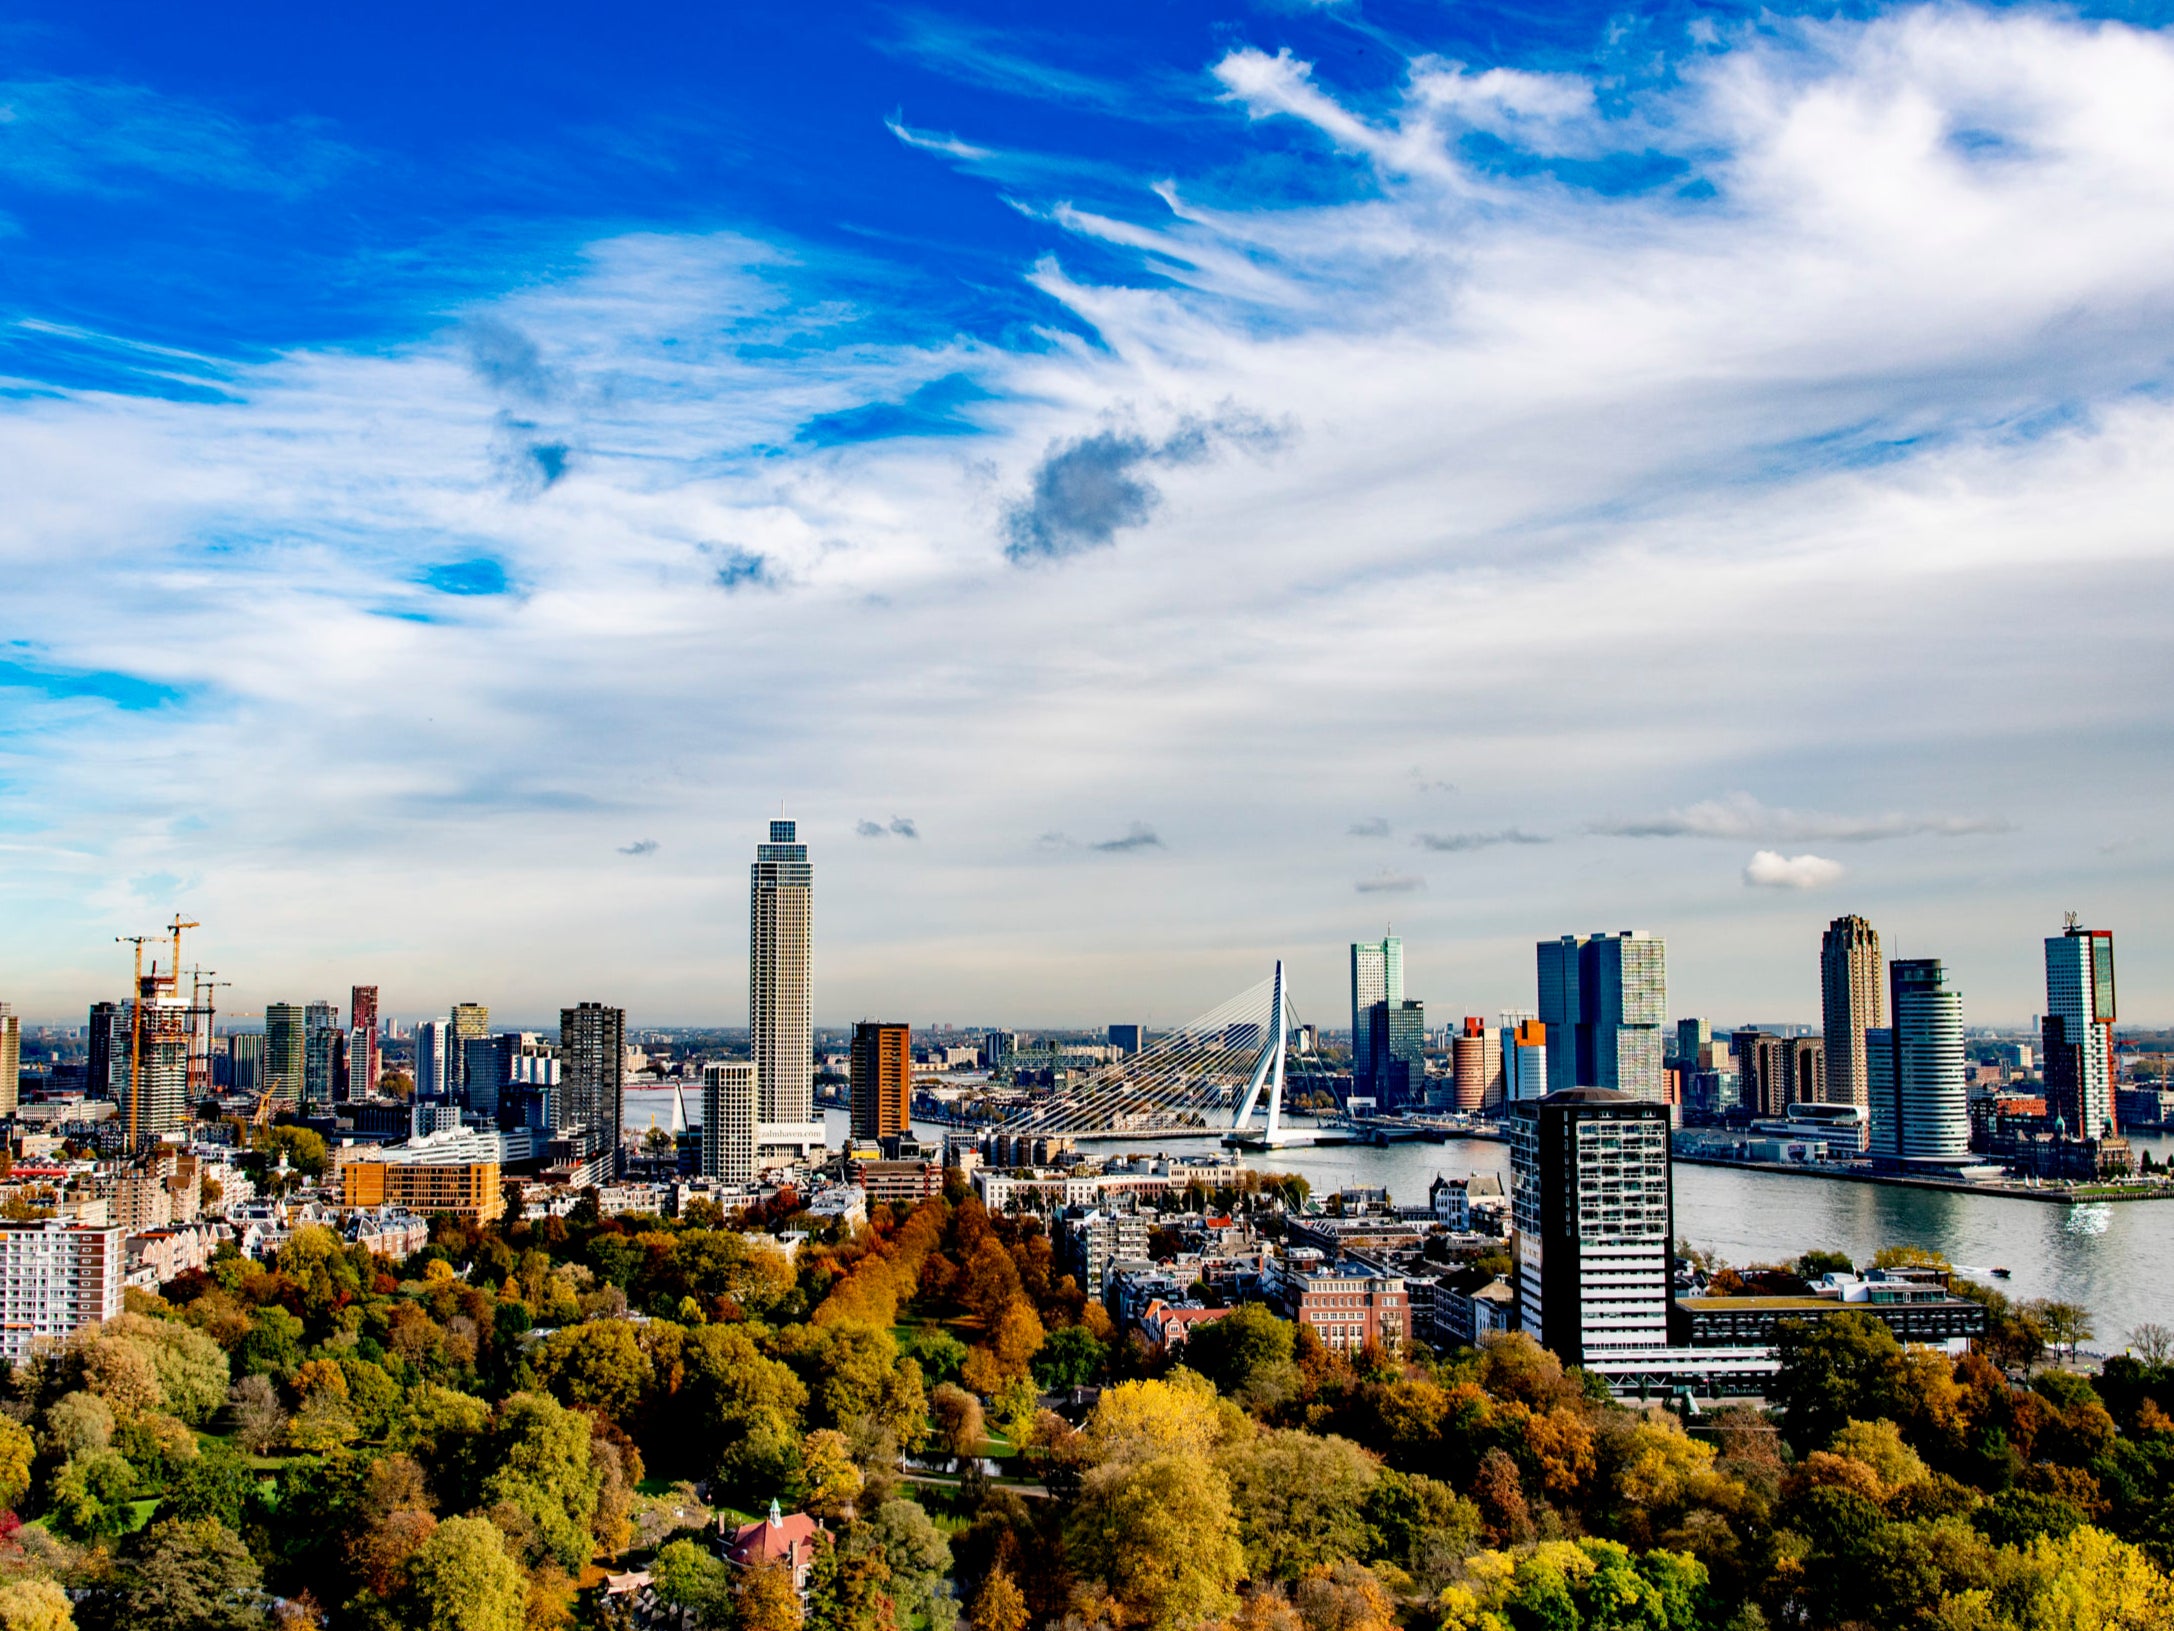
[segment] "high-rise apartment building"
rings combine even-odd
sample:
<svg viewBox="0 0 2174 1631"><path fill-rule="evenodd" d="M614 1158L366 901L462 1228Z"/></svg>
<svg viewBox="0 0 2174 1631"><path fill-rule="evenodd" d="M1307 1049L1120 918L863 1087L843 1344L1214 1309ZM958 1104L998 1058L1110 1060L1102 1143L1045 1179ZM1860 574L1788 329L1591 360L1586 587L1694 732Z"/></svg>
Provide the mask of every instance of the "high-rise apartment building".
<svg viewBox="0 0 2174 1631"><path fill-rule="evenodd" d="M188 1127L191 1108L189 1096L190 1014L188 999L175 995L164 976L146 975L141 982L138 1003L124 1004L118 1023L124 1052L117 1061L119 1122L139 1141Z"/></svg>
<svg viewBox="0 0 2174 1631"><path fill-rule="evenodd" d="M1455 1107L1461 1111L1478 1112L1500 1104L1504 1091L1504 1060L1502 1039L1490 1030L1481 1016L1465 1016L1461 1032L1451 1039L1452 1078Z"/></svg>
<svg viewBox="0 0 2174 1631"><path fill-rule="evenodd" d="M1666 995L1665 942L1636 929L1542 942L1538 946L1539 1016L1548 1033L1547 1063L1551 1090L1561 1091L1573 1086L1596 1086L1625 1092L1644 1101L1665 1102L1663 1066Z"/></svg>
<svg viewBox="0 0 2174 1631"><path fill-rule="evenodd" d="M126 1070L128 1038L121 1004L105 1001L90 1004L87 1027L86 1093L89 1098L118 1099L116 1064Z"/></svg>
<svg viewBox="0 0 2174 1631"><path fill-rule="evenodd" d="M1534 1015L1521 1011L1505 1011L1501 1016L1500 1036L1504 1079L1504 1098L1506 1103L1544 1097L1547 1092L1547 1035L1545 1026Z"/></svg>
<svg viewBox="0 0 2174 1631"><path fill-rule="evenodd" d="M2116 1001L2113 947L2111 931L2083 929L2072 919L2062 935L2045 939L2047 1006L2041 1025L2048 1115L2059 1118L2069 1136L2080 1138L2105 1137L2117 1131L2116 1073L2113 1043Z"/></svg>
<svg viewBox="0 0 2174 1631"><path fill-rule="evenodd" d="M1817 1037L1794 1037L1785 1040L1783 1054L1789 1085L1789 1102L1793 1104L1812 1104L1830 1101L1827 1055L1824 1039Z"/></svg>
<svg viewBox="0 0 2174 1631"><path fill-rule="evenodd" d="M706 1178L737 1185L753 1184L756 1176L756 1126L760 1094L756 1067L751 1061L727 1061L703 1066L702 1097L701 1174Z"/></svg>
<svg viewBox="0 0 2174 1631"><path fill-rule="evenodd" d="M1607 1089L1579 1087L1512 1104L1507 1118L1512 1170L1512 1253L1522 1328L1570 1366L1667 1347L1673 1234L1669 1106Z"/></svg>
<svg viewBox="0 0 2174 1631"><path fill-rule="evenodd" d="M307 1066L307 1020L305 1007L300 1004L273 1001L265 1009L266 1041L263 1068L263 1088L276 1098L288 1102L299 1102L304 1096Z"/></svg>
<svg viewBox="0 0 2174 1631"><path fill-rule="evenodd" d="M903 1023L857 1021L851 1040L849 1071L852 1132L857 1139L877 1140L909 1131L912 1063L909 1027Z"/></svg>
<svg viewBox="0 0 2174 1631"><path fill-rule="evenodd" d="M1735 1061L1741 1104L1756 1116L1772 1118L1787 1114L1791 1088L1787 1039L1767 1031L1746 1029L1732 1033L1729 1044Z"/></svg>
<svg viewBox="0 0 2174 1631"><path fill-rule="evenodd" d="M122 1311L125 1269L122 1230L118 1227L89 1227L50 1221L20 1223L0 1222L0 1357L18 1363L29 1357L40 1342L50 1347L85 1325L117 1318Z"/></svg>
<svg viewBox="0 0 2174 1631"><path fill-rule="evenodd" d="M337 1005L325 999L306 1004L304 1010L304 1051L303 1100L313 1108L321 1109L333 1101L335 1068L339 1055L340 1035L339 1013Z"/></svg>
<svg viewBox="0 0 2174 1631"><path fill-rule="evenodd" d="M234 1033L226 1038L227 1054L226 1086L235 1094L255 1095L263 1091L266 1036L261 1032Z"/></svg>
<svg viewBox="0 0 2174 1631"><path fill-rule="evenodd" d="M435 1018L419 1022L414 1032L414 1095L417 1100L450 1099L452 1092L452 1026L448 1018Z"/></svg>
<svg viewBox="0 0 2174 1631"><path fill-rule="evenodd" d="M382 1059L379 1041L379 988L374 985L351 986L347 1048L347 1090L349 1098L365 1098L376 1094L382 1072Z"/></svg>
<svg viewBox="0 0 2174 1631"><path fill-rule="evenodd" d="M762 1097L759 1119L765 1122L807 1122L813 1114L812 997L812 869L793 820L770 821L768 842L761 844L751 870L750 913L750 1018L751 1050Z"/></svg>
<svg viewBox="0 0 2174 1631"><path fill-rule="evenodd" d="M1969 1128L1960 995L1947 985L1939 959L1896 960L1889 965L1889 1027L1867 1033L1871 1152L1906 1161L1953 1161L1969 1154Z"/></svg>
<svg viewBox="0 0 2174 1631"><path fill-rule="evenodd" d="M1832 1102L1869 1105L1869 1078L1865 1040L1867 1032L1886 1027L1880 937L1865 918L1851 915L1834 918L1823 934L1820 959L1826 1095Z"/></svg>
<svg viewBox="0 0 2174 1631"><path fill-rule="evenodd" d="M616 1170L622 1123L625 1037L625 1010L587 1001L562 1011L559 1060L562 1068L560 1131L581 1136L585 1158L608 1157Z"/></svg>
<svg viewBox="0 0 2174 1631"><path fill-rule="evenodd" d="M0 1002L0 1115L14 1116L19 1106L20 1088L20 1020L7 1002Z"/></svg>
<svg viewBox="0 0 2174 1631"><path fill-rule="evenodd" d="M1116 1023L1107 1026L1107 1043L1127 1056L1139 1053L1144 1045L1145 1029L1141 1024L1127 1023Z"/></svg>
<svg viewBox="0 0 2174 1631"><path fill-rule="evenodd" d="M1378 1006L1386 1004L1393 1010L1404 1002L1404 969L1401 939L1387 935L1381 941L1350 944L1354 1093L1379 1096L1379 1088L1371 1079L1373 1062L1382 1047L1372 1032L1373 1016Z"/></svg>

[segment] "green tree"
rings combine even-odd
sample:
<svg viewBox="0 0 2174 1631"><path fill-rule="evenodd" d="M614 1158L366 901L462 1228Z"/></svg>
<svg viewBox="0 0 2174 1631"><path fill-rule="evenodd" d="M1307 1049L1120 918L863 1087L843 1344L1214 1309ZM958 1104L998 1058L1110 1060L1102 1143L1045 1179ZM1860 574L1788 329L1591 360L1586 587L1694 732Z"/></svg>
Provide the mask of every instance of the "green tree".
<svg viewBox="0 0 2174 1631"><path fill-rule="evenodd" d="M731 1622L732 1580L729 1569L706 1548L682 1538L660 1548L650 1567L654 1589L661 1601L692 1610L704 1626L723 1628Z"/></svg>
<svg viewBox="0 0 2174 1631"><path fill-rule="evenodd" d="M498 1529L485 1519L464 1516L441 1523L408 1560L408 1580L400 1623L408 1631L524 1631L528 1588Z"/></svg>
<svg viewBox="0 0 2174 1631"><path fill-rule="evenodd" d="M949 1544L918 1502L899 1497L882 1502L869 1518L851 1529L843 1548L848 1558L862 1552L879 1554L887 1567L893 1593L901 1610L910 1615L925 1613L935 1586L948 1572L952 1562Z"/></svg>
<svg viewBox="0 0 2174 1631"><path fill-rule="evenodd" d="M1086 1386L1105 1371L1110 1349L1083 1325L1071 1325L1051 1331L1030 1365L1035 1380L1044 1390L1059 1390Z"/></svg>
<svg viewBox="0 0 2174 1631"><path fill-rule="evenodd" d="M246 1374L266 1375L284 1381L300 1366L305 1329L303 1323L285 1309L275 1305L252 1309L249 1327L236 1357L240 1368Z"/></svg>
<svg viewBox="0 0 2174 1631"><path fill-rule="evenodd" d="M2025 1305L2025 1310L2043 1331L2046 1341L2056 1349L2065 1349L2071 1364L2075 1361L2080 1344L2094 1339L2096 1332L2089 1310L2080 1304L2057 1299L2039 1299Z"/></svg>
<svg viewBox="0 0 2174 1631"><path fill-rule="evenodd" d="M1153 1631L1187 1631L1203 1620L1224 1617L1237 1605L1234 1589L1244 1570L1244 1557L1224 1475L1198 1455L1166 1454L1137 1462L1117 1462L1097 1468L1085 1480L1067 1531L1071 1559L1083 1575L1098 1581L1124 1611L1128 1623Z"/></svg>
<svg viewBox="0 0 2174 1631"><path fill-rule="evenodd" d="M45 1412L44 1435L47 1447L62 1458L70 1458L111 1445L115 1425L115 1416L111 1406L103 1399L83 1390L63 1394Z"/></svg>
<svg viewBox="0 0 2174 1631"><path fill-rule="evenodd" d="M1268 1431L1225 1449L1218 1463L1229 1481L1231 1501L1251 1577L1295 1582L1309 1570L1364 1555L1370 1549L1365 1507L1380 1474L1372 1457L1350 1440L1295 1430Z"/></svg>
<svg viewBox="0 0 2174 1631"><path fill-rule="evenodd" d="M238 1535L214 1518L188 1520L164 1519L151 1525L116 1574L114 1594L115 1622L121 1626L172 1627L176 1631L251 1631L266 1624L266 1613L259 1591L260 1569Z"/></svg>
<svg viewBox="0 0 2174 1631"><path fill-rule="evenodd" d="M223 1441L208 1438L201 1443L197 1456L175 1468L160 1509L162 1515L187 1520L214 1519L229 1529L240 1530L256 1489L256 1479L245 1461Z"/></svg>
<svg viewBox="0 0 2174 1631"><path fill-rule="evenodd" d="M133 1516L131 1504L135 1496L136 1476L126 1459L111 1449L89 1449L65 1463L54 1477L51 1493L51 1515L54 1523L66 1533L85 1540L116 1535L126 1530Z"/></svg>
<svg viewBox="0 0 2174 1631"><path fill-rule="evenodd" d="M492 1469L482 1483L481 1498L486 1507L505 1503L533 1522L540 1544L566 1571L579 1572L593 1551L591 1528L601 1482L590 1453L590 1419L566 1408L547 1395L522 1393L511 1396L502 1407L491 1438Z"/></svg>
<svg viewBox="0 0 2174 1631"><path fill-rule="evenodd" d="M1483 1521L1479 1508L1446 1484L1425 1475L1384 1470L1368 1494L1363 1516L1379 1538L1381 1554L1411 1574L1422 1586L1437 1589L1448 1581L1464 1558L1480 1549Z"/></svg>
<svg viewBox="0 0 2174 1631"><path fill-rule="evenodd" d="M1185 1364L1210 1379L1219 1389L1257 1409L1269 1406L1288 1395L1296 1387L1295 1328L1261 1303L1248 1301L1214 1322L1195 1327L1185 1345Z"/></svg>
<svg viewBox="0 0 2174 1631"><path fill-rule="evenodd" d="M1801 1455L1825 1445L1849 1420L1900 1419L1906 1416L1907 1381L1901 1346L1886 1325L1870 1315L1852 1310L1812 1321L1783 1320L1777 1337L1780 1370L1770 1396L1783 1409L1785 1433Z"/></svg>

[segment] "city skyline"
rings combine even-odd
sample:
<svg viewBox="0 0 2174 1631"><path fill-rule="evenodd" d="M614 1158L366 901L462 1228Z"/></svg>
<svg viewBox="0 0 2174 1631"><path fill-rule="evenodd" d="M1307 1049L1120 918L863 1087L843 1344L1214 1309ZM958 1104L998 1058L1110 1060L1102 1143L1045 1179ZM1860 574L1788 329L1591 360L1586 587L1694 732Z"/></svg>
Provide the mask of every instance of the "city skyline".
<svg viewBox="0 0 2174 1631"><path fill-rule="evenodd" d="M0 183L11 392L0 425L9 613L0 628L0 996L34 1021L124 993L111 944L186 906L250 1010L379 977L402 1013L477 994L526 1019L596 991L662 1021L730 1020L744 835L780 801L825 856L821 1013L1006 1014L1028 1023L1198 1008L1267 956L1287 955L1302 1008L1330 1020L1334 951L1388 914L1413 948L1411 988L1474 1013L1525 1000L1516 948L1542 934L1639 921L1671 941L1675 988L1706 1011L1808 1013L1800 924L1853 909L1952 969L1982 1017L2024 1023L2043 1001L2028 947L2067 911L2120 928L2174 908L2172 654L2152 612L2173 590L2163 323L2174 207L2159 109L2174 103L2174 49L2161 32L2080 13L1924 7L1839 19L1644 17L1629 44L1608 9L1261 8L1219 23L1151 7L1099 16L1093 38L847 7L820 67L779 22L689 17L670 54L539 24L514 67L495 28L440 30L427 72L385 27L244 31L215 67L187 22L30 2ZM2138 1022L2174 1018L2174 948L2132 932L2125 970ZM2052 742L2089 776L2037 775Z"/></svg>

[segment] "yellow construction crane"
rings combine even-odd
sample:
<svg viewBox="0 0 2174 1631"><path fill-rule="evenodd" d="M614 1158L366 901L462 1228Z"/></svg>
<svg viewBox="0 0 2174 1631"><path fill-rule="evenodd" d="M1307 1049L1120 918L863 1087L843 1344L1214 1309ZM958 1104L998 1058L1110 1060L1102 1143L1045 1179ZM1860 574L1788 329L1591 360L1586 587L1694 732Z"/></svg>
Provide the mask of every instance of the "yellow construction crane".
<svg viewBox="0 0 2174 1631"><path fill-rule="evenodd" d="M131 1029L128 1143L130 1150L134 1149L140 1091L141 1047L143 1016L143 946L153 937L145 936L116 936L116 943L131 943L134 947L134 976L131 991Z"/></svg>

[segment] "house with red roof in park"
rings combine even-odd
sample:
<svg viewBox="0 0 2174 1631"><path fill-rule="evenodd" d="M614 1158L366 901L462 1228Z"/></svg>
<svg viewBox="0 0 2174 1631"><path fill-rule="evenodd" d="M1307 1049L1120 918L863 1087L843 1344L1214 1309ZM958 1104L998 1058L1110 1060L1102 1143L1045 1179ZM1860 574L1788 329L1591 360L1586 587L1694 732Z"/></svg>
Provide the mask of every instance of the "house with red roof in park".
<svg viewBox="0 0 2174 1631"><path fill-rule="evenodd" d="M767 1519L735 1528L723 1548L726 1561L735 1568L746 1569L771 1562L788 1569L795 1591L805 1598L817 1548L816 1537L825 1531L819 1521L802 1512L783 1516L776 1500L772 1501Z"/></svg>

